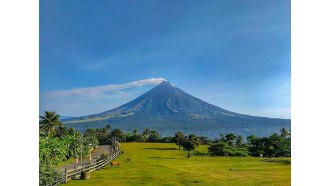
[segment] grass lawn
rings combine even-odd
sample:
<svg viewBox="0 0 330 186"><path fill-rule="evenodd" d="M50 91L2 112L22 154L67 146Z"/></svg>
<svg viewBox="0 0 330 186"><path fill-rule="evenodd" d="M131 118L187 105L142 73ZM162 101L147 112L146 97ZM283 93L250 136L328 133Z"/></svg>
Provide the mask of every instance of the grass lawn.
<svg viewBox="0 0 330 186"><path fill-rule="evenodd" d="M204 156L192 154L190 159L186 159L187 152L183 150L178 150L176 144L148 143L121 143L121 149L125 152L115 160L120 162L120 168L110 167L108 166L91 174L91 180L72 180L64 185L71 186L75 185L84 186L97 186L116 185L120 186L133 185L203 185L207 186L220 185L284 185L290 185L291 178L291 171L290 158L273 159L246 157L216 157ZM195 150L201 153L207 152L207 146L200 146Z"/></svg>

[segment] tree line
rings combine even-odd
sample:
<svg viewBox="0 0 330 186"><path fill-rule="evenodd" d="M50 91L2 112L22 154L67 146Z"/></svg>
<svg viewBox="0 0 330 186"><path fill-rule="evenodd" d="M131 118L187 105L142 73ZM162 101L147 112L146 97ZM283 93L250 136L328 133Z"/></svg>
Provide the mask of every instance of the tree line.
<svg viewBox="0 0 330 186"><path fill-rule="evenodd" d="M283 128L280 130L280 134L275 133L268 137L257 137L254 135L247 136L245 141L243 136L231 133L224 135L220 134L218 138L211 140L208 138L203 136L199 137L192 134L186 136L181 132L176 132L173 138L173 140L178 146L180 150L181 145L188 153L188 159L190 156L190 151L195 150L196 147L201 144L208 144L208 155L215 156L243 156L266 157L291 157L291 135L288 129Z"/></svg>
<svg viewBox="0 0 330 186"><path fill-rule="evenodd" d="M174 134L174 136L161 137L160 133L154 130L146 129L140 133L136 129L132 132L125 133L119 129L115 129L111 132L109 134L110 137L115 137L124 141L129 142L148 142L169 143L173 143L177 144L179 149L183 148L188 153L187 157L190 157L190 152L200 145L209 145L208 150L208 154L214 156L243 156L266 157L291 157L291 137L290 133L287 128L282 128L279 134L275 133L267 137L257 137L254 135L249 136L244 139L242 135L236 135L233 133L225 134L227 135L220 134L218 138L213 139L213 140L205 136L197 136L193 134L186 135L179 131ZM98 129L88 129L85 131L96 130Z"/></svg>

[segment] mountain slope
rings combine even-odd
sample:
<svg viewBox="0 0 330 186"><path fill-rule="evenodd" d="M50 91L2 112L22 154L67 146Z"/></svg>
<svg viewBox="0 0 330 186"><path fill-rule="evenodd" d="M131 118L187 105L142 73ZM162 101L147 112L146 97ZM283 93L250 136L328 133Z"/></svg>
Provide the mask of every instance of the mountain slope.
<svg viewBox="0 0 330 186"><path fill-rule="evenodd" d="M290 126L290 120L259 117L252 116L235 113L216 106L212 105L192 96L178 88L174 86L168 81L163 81L163 82L144 94L134 100L114 109L97 114L87 116L72 118L63 121L68 124L77 123L74 125L84 123L84 126L97 127L92 125L96 123L102 124L109 123L113 125L117 123L119 128L141 128L145 127L156 128L175 128L179 129L183 127L188 129L197 127L201 130L214 127L228 130L231 129L249 128L254 129L255 127L259 128L286 127Z"/></svg>

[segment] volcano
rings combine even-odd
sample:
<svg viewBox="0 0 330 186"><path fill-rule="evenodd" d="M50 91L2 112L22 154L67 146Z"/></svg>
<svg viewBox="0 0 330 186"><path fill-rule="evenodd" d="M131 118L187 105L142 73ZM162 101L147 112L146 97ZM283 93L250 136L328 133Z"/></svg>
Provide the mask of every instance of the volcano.
<svg viewBox="0 0 330 186"><path fill-rule="evenodd" d="M116 108L100 113L86 116L64 119L63 122L67 125L82 130L88 128L100 127L110 123L115 128L119 128L125 131L130 131L135 129L142 130L146 128L160 131L164 135L172 135L176 131L180 131L213 137L221 133L235 132L245 136L250 134L254 134L258 136L265 136L277 132L281 127L289 128L292 120L252 116L236 113L213 105L203 101L185 92L172 84L168 81L164 81L158 85L134 100Z"/></svg>

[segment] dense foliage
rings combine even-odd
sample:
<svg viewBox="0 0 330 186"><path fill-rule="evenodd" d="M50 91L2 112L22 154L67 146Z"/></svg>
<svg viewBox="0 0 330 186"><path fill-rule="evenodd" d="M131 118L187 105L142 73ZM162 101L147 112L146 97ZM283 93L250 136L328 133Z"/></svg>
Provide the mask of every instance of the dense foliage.
<svg viewBox="0 0 330 186"><path fill-rule="evenodd" d="M129 132L123 135L123 138L128 142L161 142L172 141L172 139L167 138L169 137L162 138L159 132L154 130L146 129L141 133L139 133L136 129L131 133L129 133Z"/></svg>
<svg viewBox="0 0 330 186"><path fill-rule="evenodd" d="M215 140L211 142L208 148L209 153L210 155L219 156L248 156L249 154L245 144L244 145L244 140L242 136L238 135L239 136L234 135L236 134L230 133L226 135L224 135L220 134L220 138Z"/></svg>
<svg viewBox="0 0 330 186"><path fill-rule="evenodd" d="M252 156L256 156L277 157L290 157L291 155L291 137L288 131L289 130L282 128L284 129L281 129L280 135L276 134L276 133L268 137L265 137L259 138L253 135L252 136L248 136L247 139L248 143L247 143L249 151L250 152Z"/></svg>
<svg viewBox="0 0 330 186"><path fill-rule="evenodd" d="M222 142L216 142L209 145L208 149L210 155L225 156L248 156L249 154L247 149L229 145L228 143Z"/></svg>
<svg viewBox="0 0 330 186"><path fill-rule="evenodd" d="M55 182L59 179L61 178L61 176L56 170L49 167L41 166L39 166L39 185L41 185L42 186L51 184Z"/></svg>
<svg viewBox="0 0 330 186"><path fill-rule="evenodd" d="M276 134L276 133L268 137L259 138L253 135L247 137L247 143L244 143L244 140L242 136L236 136L232 133L225 135L220 135L220 139L215 139L209 146L208 151L209 149L209 154L213 155L222 156L247 156L249 155L257 157L291 157L291 139L290 134L288 130L283 127L280 132L280 135Z"/></svg>
<svg viewBox="0 0 330 186"><path fill-rule="evenodd" d="M46 185L50 184L59 179L60 175L53 167L59 163L70 159L71 158L77 158L82 155L83 156L88 155L89 151L94 148L98 145L98 140L95 136L85 133L84 135L75 130L71 128L69 129L62 125L59 120L59 116L54 112L45 112L45 116L40 116L40 120L39 127L40 125L39 146L39 185Z"/></svg>
<svg viewBox="0 0 330 186"><path fill-rule="evenodd" d="M103 145L105 145L111 143L111 135L110 130L111 132L111 126L109 125L104 126L106 127L100 128L89 128L84 132L84 136L92 137L97 139L98 140L98 144Z"/></svg>
<svg viewBox="0 0 330 186"><path fill-rule="evenodd" d="M39 136L39 167L40 175L39 173L40 184L42 185L46 183L52 183L56 176L55 171L52 166L57 164L63 161L65 161L71 158L78 158L82 152L82 156L88 155L90 149L96 146L98 144L91 144L91 138L84 138L78 133L71 135L64 135L59 137L49 136Z"/></svg>

